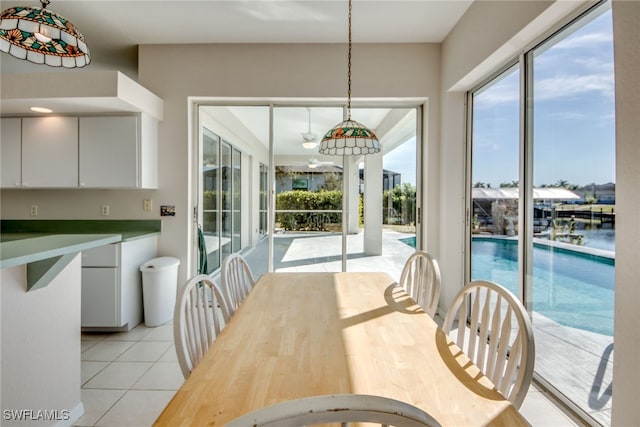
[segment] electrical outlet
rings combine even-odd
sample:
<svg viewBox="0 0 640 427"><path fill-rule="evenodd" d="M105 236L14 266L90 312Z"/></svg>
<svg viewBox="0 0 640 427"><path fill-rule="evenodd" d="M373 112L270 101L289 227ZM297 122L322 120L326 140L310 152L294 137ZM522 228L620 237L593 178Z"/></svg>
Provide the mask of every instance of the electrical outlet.
<svg viewBox="0 0 640 427"><path fill-rule="evenodd" d="M110 214L110 206L108 205L102 205L101 210L102 217L103 216L109 216Z"/></svg>
<svg viewBox="0 0 640 427"><path fill-rule="evenodd" d="M144 199L143 202L143 210L147 212L150 212L152 209L152 200L150 199Z"/></svg>
<svg viewBox="0 0 640 427"><path fill-rule="evenodd" d="M30 215L33 216L38 216L38 205L31 205L30 210Z"/></svg>

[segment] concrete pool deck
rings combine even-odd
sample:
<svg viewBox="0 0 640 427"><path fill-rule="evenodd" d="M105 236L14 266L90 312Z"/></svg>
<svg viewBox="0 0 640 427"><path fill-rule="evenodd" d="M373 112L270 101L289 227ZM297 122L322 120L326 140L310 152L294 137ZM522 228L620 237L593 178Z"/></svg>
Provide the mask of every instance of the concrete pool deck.
<svg viewBox="0 0 640 427"><path fill-rule="evenodd" d="M543 374L545 380L552 384L602 425L610 425L613 353L613 337L606 336L560 325L546 317L534 312L533 316L536 344L536 372ZM274 236L274 271L341 271L341 234L309 233L279 233ZM412 235L386 229L383 233L383 256L368 256L363 253L363 237L361 233L347 236L347 271L385 271L398 280L405 261L415 250L399 240ZM532 388L522 409L524 414L536 425L581 425L578 421L570 418L556 407L550 408L549 395L537 386ZM268 241L266 237L244 255L256 278L268 270ZM545 407L542 413L549 415L557 412L550 422L533 422L541 416L540 407ZM439 313L444 314L446 309L440 306Z"/></svg>

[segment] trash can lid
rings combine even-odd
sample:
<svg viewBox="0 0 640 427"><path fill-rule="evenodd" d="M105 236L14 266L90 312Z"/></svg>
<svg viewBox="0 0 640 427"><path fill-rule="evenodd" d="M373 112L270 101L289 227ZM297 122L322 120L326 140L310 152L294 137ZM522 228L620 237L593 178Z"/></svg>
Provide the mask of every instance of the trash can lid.
<svg viewBox="0 0 640 427"><path fill-rule="evenodd" d="M160 258L155 258L145 262L140 268L141 271L158 271L162 270L179 265L180 261L176 258L172 257L158 257Z"/></svg>

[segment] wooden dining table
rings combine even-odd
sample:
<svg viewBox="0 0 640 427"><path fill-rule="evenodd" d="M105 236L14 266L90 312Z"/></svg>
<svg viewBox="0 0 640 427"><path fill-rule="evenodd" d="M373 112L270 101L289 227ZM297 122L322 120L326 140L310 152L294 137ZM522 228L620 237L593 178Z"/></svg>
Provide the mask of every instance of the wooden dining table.
<svg viewBox="0 0 640 427"><path fill-rule="evenodd" d="M221 426L248 412L286 400L314 395L353 393L378 395L401 400L420 407L444 426L514 426L529 425L520 412L495 389L493 385L437 325L388 274L381 272L303 273L278 273L263 273L253 289L218 337L200 363L192 372L156 421L155 426L204 425Z"/></svg>

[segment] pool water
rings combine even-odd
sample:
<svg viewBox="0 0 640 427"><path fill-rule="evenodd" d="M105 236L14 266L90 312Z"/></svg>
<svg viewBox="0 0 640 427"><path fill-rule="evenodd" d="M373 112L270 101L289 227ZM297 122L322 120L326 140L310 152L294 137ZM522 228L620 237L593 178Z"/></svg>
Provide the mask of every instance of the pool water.
<svg viewBox="0 0 640 427"><path fill-rule="evenodd" d="M533 252L533 295L528 298L533 304L533 310L562 325L606 335L613 336L614 307L614 259L536 243ZM518 288L517 241L509 239L481 238L473 238L472 243L472 279L480 279L493 281L504 286L518 296ZM415 246L415 238L401 239L404 243Z"/></svg>
<svg viewBox="0 0 640 427"><path fill-rule="evenodd" d="M533 304L533 310L563 325L606 335L613 337L614 298L614 259L536 244L533 251L533 293L529 299ZM494 281L506 287L517 295L518 274L517 253L517 242L513 240L480 238L472 240L472 279L482 279Z"/></svg>

